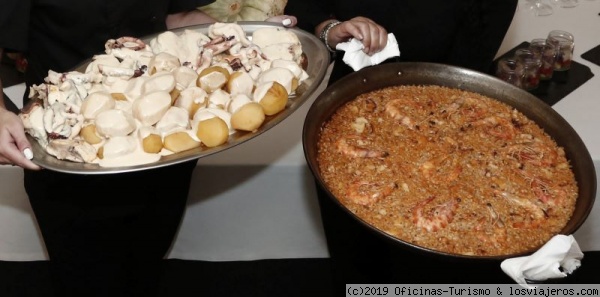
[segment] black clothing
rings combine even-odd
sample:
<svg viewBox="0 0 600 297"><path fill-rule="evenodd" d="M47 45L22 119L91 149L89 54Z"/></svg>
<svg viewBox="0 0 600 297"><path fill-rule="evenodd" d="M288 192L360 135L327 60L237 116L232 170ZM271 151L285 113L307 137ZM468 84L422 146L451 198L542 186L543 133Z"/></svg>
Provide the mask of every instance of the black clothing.
<svg viewBox="0 0 600 297"><path fill-rule="evenodd" d="M423 1L373 0L369 1L353 0L289 0L284 13L297 16L299 27L313 33L317 25L330 18L345 21L358 16L370 18L395 36L399 45L400 57L391 59L385 62L407 61L414 62L432 62L464 67L486 73L490 71L495 56L511 23L518 0L441 0ZM360 283L512 283L511 279L501 272L498 261L479 262L453 261L416 252L366 228L334 202L315 180L321 213L331 259L335 292L344 292L345 284ZM342 61L343 53L338 51L329 84L354 71Z"/></svg>
<svg viewBox="0 0 600 297"><path fill-rule="evenodd" d="M192 174L196 164L194 160L171 166L139 172L102 175L77 175L60 173L48 170L36 171L25 170L25 188L42 234L50 260L56 296L152 296L157 294L161 261L172 243L184 211ZM124 0L114 1L54 0L3 0L0 12L0 47L23 52L29 63L26 75L26 86L42 83L49 70L67 72L93 55L104 52L104 44L108 39L129 36L139 37L166 30L165 19L167 14L189 10L213 2L209 0Z"/></svg>
<svg viewBox="0 0 600 297"><path fill-rule="evenodd" d="M135 173L112 174L95 176L65 174L46 170L37 172L25 171L24 183L30 202L41 231L50 260L53 284L56 296L156 296L163 267L162 261L171 245L185 209L192 173L196 165L196 160L181 164Z"/></svg>
<svg viewBox="0 0 600 297"><path fill-rule="evenodd" d="M399 45L400 57L393 61L430 62L441 63L464 67L487 73L509 27L517 4L517 0L495 0L491 1L471 0L408 1L380 0L365 1L357 0L297 0L288 2L284 13L297 16L299 27L309 32L314 32L316 26L326 19L333 18L343 21L359 16L370 18L395 35ZM337 55L330 83L354 71L342 62L343 52Z"/></svg>
<svg viewBox="0 0 600 297"><path fill-rule="evenodd" d="M27 85L41 83L46 76L49 68L60 73L71 70L78 64L95 54L103 52L105 43L108 39L126 36L142 37L149 34L166 30L165 19L167 14L193 9L213 1L207 0L129 0L107 1L57 0L3 0L3 10L0 14L4 18L0 20L0 47L24 52L29 62L29 68L26 74Z"/></svg>

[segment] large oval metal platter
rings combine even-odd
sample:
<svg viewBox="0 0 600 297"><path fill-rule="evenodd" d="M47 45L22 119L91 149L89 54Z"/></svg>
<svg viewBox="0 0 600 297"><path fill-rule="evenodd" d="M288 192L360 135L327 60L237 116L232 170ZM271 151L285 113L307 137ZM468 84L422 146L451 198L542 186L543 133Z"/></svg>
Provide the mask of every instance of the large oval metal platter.
<svg viewBox="0 0 600 297"><path fill-rule="evenodd" d="M60 160L46 152L37 142L34 138L28 135L34 154L33 162L44 168L61 172L76 174L101 174L130 172L167 166L212 155L241 144L265 132L285 119L293 113L314 94L323 80L330 60L329 53L323 44L314 35L302 30L294 28L286 28L298 36L308 63L305 70L309 76L298 88L295 95L290 98L285 110L273 116L268 116L262 126L256 132L243 132L239 131L231 135L227 143L213 148L202 147L162 157L159 161L147 164L133 166L113 167L104 167L91 163L82 163ZM249 37L257 29L268 27L282 27L276 23L262 22L238 22ZM206 34L208 30L209 24L180 28L172 31L176 33L181 33L185 30L194 30ZM83 71L92 58L75 69L79 71ZM141 38L147 42L159 34L157 34Z"/></svg>

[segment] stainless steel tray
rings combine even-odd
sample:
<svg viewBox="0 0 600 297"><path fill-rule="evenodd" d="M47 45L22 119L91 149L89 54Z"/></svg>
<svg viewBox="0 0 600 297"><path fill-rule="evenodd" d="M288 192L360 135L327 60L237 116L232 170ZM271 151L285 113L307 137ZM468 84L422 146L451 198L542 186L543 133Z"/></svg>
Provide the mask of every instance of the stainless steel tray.
<svg viewBox="0 0 600 297"><path fill-rule="evenodd" d="M220 146L211 148L202 147L162 157L156 162L142 165L106 168L96 164L86 163L78 163L64 160L60 160L49 154L40 146L34 138L28 135L34 154L33 162L44 168L61 172L76 174L104 174L130 172L155 168L171 165L215 154L243 143L267 131L288 117L294 112L313 95L324 78L330 61L329 53L323 44L312 34L296 28L287 28L297 35L301 42L303 51L306 56L308 63L306 70L309 76L298 88L294 97L290 99L285 110L276 115L268 117L260 128L255 132L237 132L229 136L228 142ZM282 27L276 23L262 22L238 22L243 28L247 35L258 29L268 27ZM185 29L196 30L203 33L207 33L209 24L180 28L172 31L179 34ZM91 61L89 59L76 69L83 69ZM143 41L148 41L159 34L144 37Z"/></svg>

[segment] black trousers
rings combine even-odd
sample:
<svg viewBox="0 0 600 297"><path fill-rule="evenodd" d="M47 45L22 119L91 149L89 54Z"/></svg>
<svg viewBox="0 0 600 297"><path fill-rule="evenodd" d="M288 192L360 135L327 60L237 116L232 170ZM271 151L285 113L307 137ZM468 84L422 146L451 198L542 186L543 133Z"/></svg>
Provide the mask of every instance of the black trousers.
<svg viewBox="0 0 600 297"><path fill-rule="evenodd" d="M60 173L48 170L25 172L25 187L49 255L54 288L56 296L156 296L162 270L162 261L170 246L180 223L185 207L192 173L196 165L196 160L179 164L140 172L102 175L77 175Z"/></svg>

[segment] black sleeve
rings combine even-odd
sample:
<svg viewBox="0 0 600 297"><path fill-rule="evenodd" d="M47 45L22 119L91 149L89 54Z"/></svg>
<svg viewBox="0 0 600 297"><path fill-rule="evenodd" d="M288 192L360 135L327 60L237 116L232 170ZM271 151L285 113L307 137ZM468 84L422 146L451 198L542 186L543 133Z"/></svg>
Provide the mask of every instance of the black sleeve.
<svg viewBox="0 0 600 297"><path fill-rule="evenodd" d="M205 5L207 5L215 1L216 0L172 0L171 2L170 0L168 12L169 14L187 11L189 11Z"/></svg>
<svg viewBox="0 0 600 297"><path fill-rule="evenodd" d="M517 6L518 0L488 0L484 1L473 0L464 2L468 3L464 8L466 12L460 26L449 59L449 63L487 73L491 71L494 58L501 45L511 23Z"/></svg>
<svg viewBox="0 0 600 297"><path fill-rule="evenodd" d="M30 0L2 0L0 12L0 48L4 48L8 50L21 51L25 51L27 48L27 33L29 26L29 20L31 4Z"/></svg>
<svg viewBox="0 0 600 297"><path fill-rule="evenodd" d="M330 2L326 0L288 0L285 10L285 14L294 16L297 18L298 22L297 26L302 29L311 33L314 33L316 26L325 20L336 17L332 14L332 10Z"/></svg>

